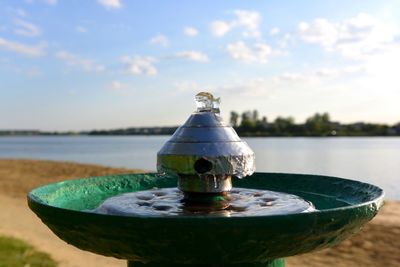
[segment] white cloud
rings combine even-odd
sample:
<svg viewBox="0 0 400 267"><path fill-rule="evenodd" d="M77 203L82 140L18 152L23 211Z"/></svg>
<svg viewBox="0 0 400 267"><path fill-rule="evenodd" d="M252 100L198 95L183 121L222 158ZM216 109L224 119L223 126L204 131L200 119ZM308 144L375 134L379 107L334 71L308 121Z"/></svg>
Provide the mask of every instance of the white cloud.
<svg viewBox="0 0 400 267"><path fill-rule="evenodd" d="M279 40L278 45L279 47L283 49L287 47L290 42L294 40L292 34L288 33L284 34L282 38Z"/></svg>
<svg viewBox="0 0 400 267"><path fill-rule="evenodd" d="M111 85L111 89L114 90L122 90L126 88L126 84L123 83L119 81L115 80L113 81L112 81Z"/></svg>
<svg viewBox="0 0 400 267"><path fill-rule="evenodd" d="M351 65L343 67L343 72L346 73L350 74L355 73L364 72L366 71L366 67L359 65Z"/></svg>
<svg viewBox="0 0 400 267"><path fill-rule="evenodd" d="M58 0L41 0L38 2L44 3L49 5L54 6L58 3ZM33 0L25 0L25 2L29 4L33 4L33 3L38 1Z"/></svg>
<svg viewBox="0 0 400 267"><path fill-rule="evenodd" d="M14 21L17 26L18 27L14 29L14 32L15 34L27 37L35 37L41 35L41 29L37 26L24 20L18 19Z"/></svg>
<svg viewBox="0 0 400 267"><path fill-rule="evenodd" d="M252 46L254 47L248 47L243 41L237 41L239 42L228 44L227 46L227 50L229 54L233 59L246 63L267 63L269 58L273 53L272 48L268 45L264 43L257 43Z"/></svg>
<svg viewBox="0 0 400 267"><path fill-rule="evenodd" d="M319 18L314 20L312 24L307 23L305 22L301 22L298 27L301 37L305 42L312 43L316 43L321 45L326 48L330 48L336 41L338 37L337 29L335 25L329 22L323 18Z"/></svg>
<svg viewBox="0 0 400 267"><path fill-rule="evenodd" d="M272 36L276 35L280 33L280 28L276 27L275 27L271 29L269 34Z"/></svg>
<svg viewBox="0 0 400 267"><path fill-rule="evenodd" d="M298 72L286 72L270 77L255 78L247 80L231 81L217 88L218 93L226 95L239 96L258 97L256 96L268 97L279 94L283 97L291 96L293 94L309 94L308 90L302 90L305 89L316 90L320 92L322 88L341 78L346 78L350 75L365 72L365 69L358 65L354 65L337 68L322 68L308 71ZM292 88L297 88L295 93Z"/></svg>
<svg viewBox="0 0 400 267"><path fill-rule="evenodd" d="M362 59L370 55L382 52L386 50L395 43L399 35L399 30L393 25L385 23L370 15L364 13L360 13L355 17L338 22L331 22L323 18L318 18L311 22L301 22L298 26L298 31L302 40L308 43L313 43L319 45L329 52L336 52L346 57L354 59Z"/></svg>
<svg viewBox="0 0 400 267"><path fill-rule="evenodd" d="M15 52L19 54L28 56L37 57L41 56L45 54L45 48L47 47L46 43L42 42L36 45L28 45L13 41L2 38L0 38L0 49L4 50L9 51Z"/></svg>
<svg viewBox="0 0 400 267"><path fill-rule="evenodd" d="M192 27L185 27L183 30L183 31L185 35L190 37L194 37L198 35L198 30L196 28Z"/></svg>
<svg viewBox="0 0 400 267"><path fill-rule="evenodd" d="M87 28L82 26L79 26L79 25L75 28L76 32L81 33L86 33L87 32Z"/></svg>
<svg viewBox="0 0 400 267"><path fill-rule="evenodd" d="M159 45L165 47L169 46L169 40L165 35L161 34L157 34L156 36L152 37L149 41L150 44L155 45Z"/></svg>
<svg viewBox="0 0 400 267"><path fill-rule="evenodd" d="M237 20L233 21L233 26L236 27L244 27L245 29L243 33L244 36L249 37L260 37L261 35L260 30L259 32L259 27L261 20L261 16L258 12L254 11L242 10L236 10L233 12L237 15Z"/></svg>
<svg viewBox="0 0 400 267"><path fill-rule="evenodd" d="M217 37L221 37L225 35L228 31L230 31L232 27L231 26L228 22L217 20L219 21L214 21L210 23L209 28L212 34Z"/></svg>
<svg viewBox="0 0 400 267"><path fill-rule="evenodd" d="M366 71L365 67L358 65L349 65L349 66L330 68L325 67L310 71L298 72L286 72L280 75L273 77L274 82L279 83L291 83L295 84L304 83L308 84L312 83L316 84L321 82L325 80L330 80L335 79L346 78L348 75L365 73Z"/></svg>
<svg viewBox="0 0 400 267"><path fill-rule="evenodd" d="M183 51L181 52L177 52L175 55L176 57L181 58L185 58L193 61L204 62L208 62L209 60L208 56L204 53L199 51Z"/></svg>
<svg viewBox="0 0 400 267"><path fill-rule="evenodd" d="M290 72L286 72L272 79L276 82L291 82L295 83L304 82L309 82L315 77L308 76L307 74L303 73Z"/></svg>
<svg viewBox="0 0 400 267"><path fill-rule="evenodd" d="M196 82L192 81L180 81L173 83L173 85L179 92L196 92L204 90L204 86L202 86Z"/></svg>
<svg viewBox="0 0 400 267"><path fill-rule="evenodd" d="M261 16L258 12L254 11L244 10L236 10L233 12L236 16L236 18L230 21L217 20L210 23L209 27L210 31L214 36L218 37L222 37L230 31L236 28L242 29L242 35L245 37L261 37L261 32L259 31L259 27L261 20Z"/></svg>
<svg viewBox="0 0 400 267"><path fill-rule="evenodd" d="M276 88L273 85L270 79L264 78L255 78L250 80L242 81L234 81L230 83L216 88L216 92L219 94L229 96L233 96L237 99L244 100L240 97L257 97L261 96L263 97L267 97L274 92Z"/></svg>
<svg viewBox="0 0 400 267"><path fill-rule="evenodd" d="M12 9L14 8L10 9L17 15L21 17L26 17L27 15L26 11L20 8L18 8Z"/></svg>
<svg viewBox="0 0 400 267"><path fill-rule="evenodd" d="M115 80L111 82L111 87L110 85L107 89L113 93L123 96L127 96L134 92L131 87L131 86L127 84L117 80Z"/></svg>
<svg viewBox="0 0 400 267"><path fill-rule="evenodd" d="M337 69L331 68L323 68L316 71L315 74L318 77L334 77L338 75L339 75L339 71Z"/></svg>
<svg viewBox="0 0 400 267"><path fill-rule="evenodd" d="M158 61L155 58L147 56L136 56L133 58L126 56L121 59L121 60L125 65L126 66L126 70L127 72L132 74L139 75L145 74L151 76L153 76L157 74L157 70L155 66L153 65Z"/></svg>
<svg viewBox="0 0 400 267"><path fill-rule="evenodd" d="M119 0L97 0L98 3L106 7L107 8L113 9L117 9L122 7L121 1Z"/></svg>
<svg viewBox="0 0 400 267"><path fill-rule="evenodd" d="M58 2L58 0L45 0L47 4L52 5L56 5Z"/></svg>
<svg viewBox="0 0 400 267"><path fill-rule="evenodd" d="M81 56L71 53L67 51L60 51L56 53L56 57L66 63L67 65L80 67L81 68L86 71L90 71L101 72L105 70L105 66L94 62L93 60L81 57Z"/></svg>

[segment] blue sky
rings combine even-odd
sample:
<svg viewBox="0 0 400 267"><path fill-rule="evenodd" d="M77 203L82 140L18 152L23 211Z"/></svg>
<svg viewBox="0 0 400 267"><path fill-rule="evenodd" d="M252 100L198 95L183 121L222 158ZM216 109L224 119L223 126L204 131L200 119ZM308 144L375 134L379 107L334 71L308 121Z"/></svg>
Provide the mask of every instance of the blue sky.
<svg viewBox="0 0 400 267"><path fill-rule="evenodd" d="M0 0L0 129L81 130L137 126L180 125L195 108L193 97L198 91L209 91L222 98L221 113L227 120L231 109L240 112L250 109L257 109L271 121L278 115L294 116L298 123L316 112L329 112L334 120L345 122L365 121L391 123L400 122L400 1L203 1L47 0L7 1Z"/></svg>

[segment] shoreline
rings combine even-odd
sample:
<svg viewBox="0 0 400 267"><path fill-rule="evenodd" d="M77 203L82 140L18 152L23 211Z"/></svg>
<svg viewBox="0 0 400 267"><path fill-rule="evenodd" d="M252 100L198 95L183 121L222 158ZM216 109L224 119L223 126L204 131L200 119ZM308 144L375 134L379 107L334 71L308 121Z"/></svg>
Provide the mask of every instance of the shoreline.
<svg viewBox="0 0 400 267"><path fill-rule="evenodd" d="M252 135L240 134L241 137L267 138L372 138L376 137L383 138L400 138L400 135ZM139 136L144 137L157 136L155 137L161 136L170 137L173 133L171 134L48 134L26 135L0 135L0 138L5 137L126 137Z"/></svg>
<svg viewBox="0 0 400 267"><path fill-rule="evenodd" d="M58 238L30 211L26 203L26 195L31 189L40 185L78 177L85 177L121 173L145 172L141 170L135 170L77 163L39 160L0 159L0 210L0 234L11 236L24 240L41 250L48 253L58 262L60 267L118 267L126 266L126 261L101 256L74 248ZM336 266L340 267L357 266L381 266L394 267L400 265L400 215L400 202L388 200L385 204L380 213L357 234L332 248L326 249L312 253L285 258L287 267L301 267L312 266L319 267Z"/></svg>

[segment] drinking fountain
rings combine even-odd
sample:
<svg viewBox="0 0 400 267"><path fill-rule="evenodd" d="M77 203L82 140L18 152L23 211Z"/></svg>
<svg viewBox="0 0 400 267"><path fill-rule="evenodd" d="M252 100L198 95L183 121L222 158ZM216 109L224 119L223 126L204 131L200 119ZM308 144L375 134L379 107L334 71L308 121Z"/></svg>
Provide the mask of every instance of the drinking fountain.
<svg viewBox="0 0 400 267"><path fill-rule="evenodd" d="M111 175L64 181L45 185L32 190L28 195L28 206L58 237L78 248L99 254L127 260L130 267L165 267L172 266L183 267L206 266L284 267L284 257L305 253L331 246L355 233L376 215L383 202L383 191L379 187L362 182L329 176L282 173L255 173L255 155L247 143L240 139L232 127L225 124L219 114L219 100L209 93L202 92L196 95L197 109L163 146L157 156L157 173Z"/></svg>

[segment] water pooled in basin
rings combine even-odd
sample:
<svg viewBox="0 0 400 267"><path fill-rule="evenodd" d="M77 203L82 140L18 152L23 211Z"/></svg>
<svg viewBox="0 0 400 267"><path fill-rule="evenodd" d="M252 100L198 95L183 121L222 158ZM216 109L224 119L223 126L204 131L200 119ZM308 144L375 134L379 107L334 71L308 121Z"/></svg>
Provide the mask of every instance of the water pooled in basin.
<svg viewBox="0 0 400 267"><path fill-rule="evenodd" d="M289 194L271 191L241 188L234 188L224 197L216 197L217 200L204 205L204 202L188 201L182 192L176 188L163 188L157 189L147 190L124 194L110 198L104 201L94 212L103 214L133 216L194 216L199 215L230 217L261 216L289 214L315 211L313 204L297 196ZM210 206L210 203L215 204Z"/></svg>

